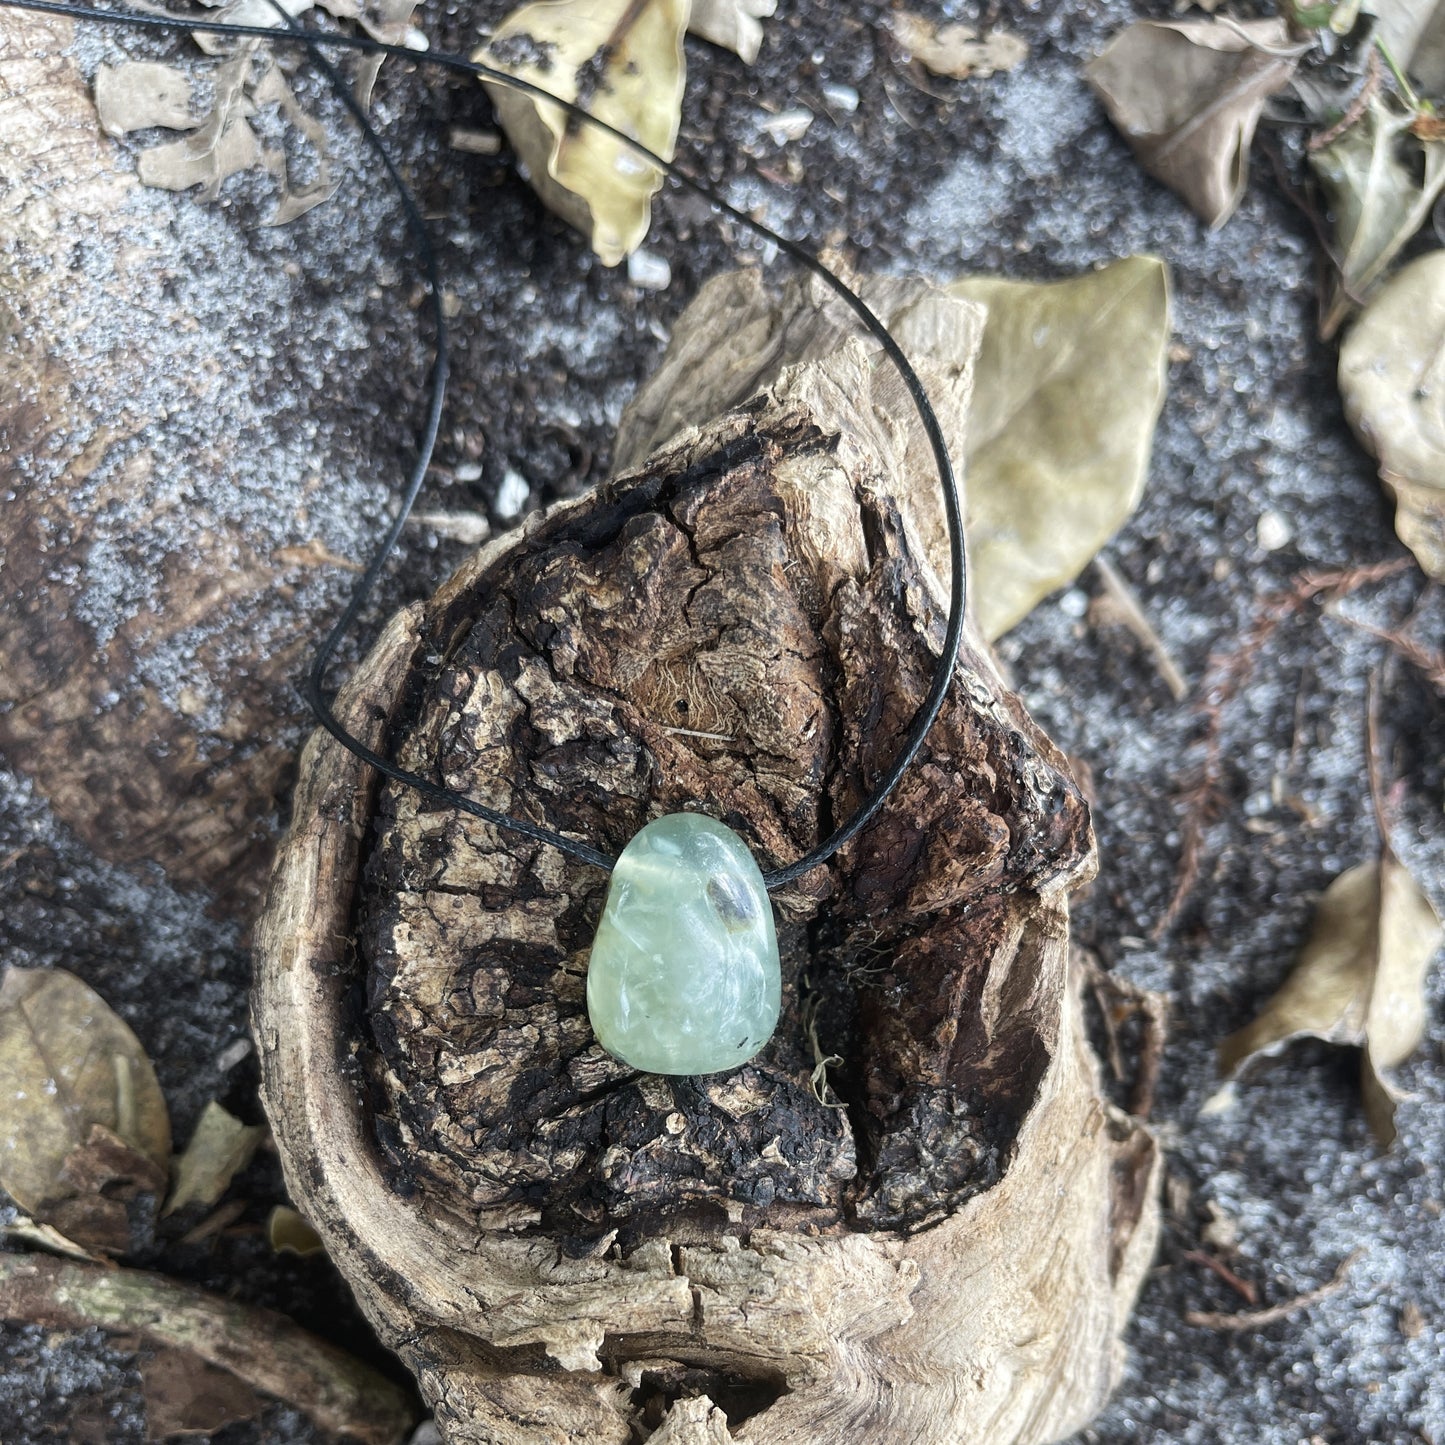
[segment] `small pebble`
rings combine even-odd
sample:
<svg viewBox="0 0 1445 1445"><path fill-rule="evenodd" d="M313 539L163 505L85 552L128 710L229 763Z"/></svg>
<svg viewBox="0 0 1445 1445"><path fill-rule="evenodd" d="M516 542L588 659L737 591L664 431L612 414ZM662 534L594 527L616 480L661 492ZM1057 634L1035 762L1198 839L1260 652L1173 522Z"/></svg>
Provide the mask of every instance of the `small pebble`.
<svg viewBox="0 0 1445 1445"><path fill-rule="evenodd" d="M1293 539L1293 530L1284 516L1273 510L1268 510L1259 517L1256 530L1257 545L1266 552L1277 551L1290 543Z"/></svg>
<svg viewBox="0 0 1445 1445"><path fill-rule="evenodd" d="M248 1038L241 1038L234 1041L222 1050L215 1060L218 1072L228 1072L249 1056L253 1048L252 1041Z"/></svg>
<svg viewBox="0 0 1445 1445"><path fill-rule="evenodd" d="M499 517L508 520L516 517L524 508L530 495L530 488L525 478L516 470L509 468L505 473L494 504L494 509Z"/></svg>
<svg viewBox="0 0 1445 1445"><path fill-rule="evenodd" d="M670 263L664 258L643 248L631 253L627 259L628 282L641 289L659 291L667 288L671 280Z"/></svg>
<svg viewBox="0 0 1445 1445"><path fill-rule="evenodd" d="M765 116L760 123L760 129L769 135L775 143L780 145L801 138L812 124L814 117L811 111L802 107L795 107L783 111L775 115Z"/></svg>
<svg viewBox="0 0 1445 1445"><path fill-rule="evenodd" d="M830 107L845 114L852 114L857 111L860 99L858 91L852 86L834 83L827 83L822 86L823 96Z"/></svg>
<svg viewBox="0 0 1445 1445"><path fill-rule="evenodd" d="M1088 608L1088 597L1081 589L1075 588L1064 593L1059 600L1059 608L1066 616L1076 619L1081 619L1086 615Z"/></svg>

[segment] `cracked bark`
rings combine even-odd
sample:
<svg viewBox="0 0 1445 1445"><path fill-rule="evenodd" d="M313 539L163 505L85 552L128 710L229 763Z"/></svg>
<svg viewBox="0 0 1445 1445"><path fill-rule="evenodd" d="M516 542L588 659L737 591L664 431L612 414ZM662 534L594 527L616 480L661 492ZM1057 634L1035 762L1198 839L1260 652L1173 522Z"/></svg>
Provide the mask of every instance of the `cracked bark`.
<svg viewBox="0 0 1445 1445"><path fill-rule="evenodd" d="M451 1443L548 1441L955 1442L1055 1440L1088 1420L1116 1377L1121 1330L1157 1233L1154 1141L1101 1099L1068 961L1067 892L1094 867L1088 813L1060 755L1032 723L970 633L948 701L919 758L874 824L831 863L776 894L786 1002L777 1036L752 1064L729 1075L687 1080L640 1076L598 1049L585 1021L584 970L606 880L584 864L373 779L328 737L312 739L259 935L254 1017L270 1114L290 1185L382 1335L414 1369ZM479 552L431 601L398 614L342 699L354 730L454 788L615 853L652 816L698 806L738 828L766 867L791 861L852 811L884 767L930 681L943 631L935 483L890 376L805 287L777 301L746 276L709 285L680 324L667 359L624 423L618 445L633 469ZM915 282L877 285L873 300L920 356L957 456L980 314ZM841 1059L827 1074L844 1107L828 1107L810 1082L821 1054Z"/></svg>

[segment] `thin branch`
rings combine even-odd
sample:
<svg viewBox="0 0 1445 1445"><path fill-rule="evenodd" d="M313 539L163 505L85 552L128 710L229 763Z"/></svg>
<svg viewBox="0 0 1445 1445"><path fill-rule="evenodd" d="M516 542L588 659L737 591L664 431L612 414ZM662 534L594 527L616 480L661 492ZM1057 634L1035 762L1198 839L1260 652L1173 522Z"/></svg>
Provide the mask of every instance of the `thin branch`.
<svg viewBox="0 0 1445 1445"><path fill-rule="evenodd" d="M1095 556L1093 565L1108 595L1118 608L1120 619L1151 655L1156 667L1176 702L1183 701L1189 690L1189 685L1181 670L1152 625L1132 589L1121 575L1103 555Z"/></svg>
<svg viewBox="0 0 1445 1445"><path fill-rule="evenodd" d="M1231 1314L1201 1311L1188 1311L1185 1316L1187 1323L1219 1331L1241 1333L1264 1328L1311 1307L1339 1291L1343 1286L1349 1273L1364 1251L1356 1250L1341 1262L1332 1279L1326 1284L1268 1308Z"/></svg>
<svg viewBox="0 0 1445 1445"><path fill-rule="evenodd" d="M1183 1257L1210 1270L1239 1294L1251 1307L1258 1304L1258 1292L1256 1286L1250 1281L1244 1280L1220 1259L1204 1251L1191 1249L1184 1251Z"/></svg>
<svg viewBox="0 0 1445 1445"><path fill-rule="evenodd" d="M1178 797L1183 810L1181 851L1173 895L1151 934L1157 941L1174 926L1197 885L1203 867L1205 829L1219 815L1223 800L1223 727L1225 708L1238 696L1249 679L1264 647L1283 623L1302 611L1311 600L1322 595L1335 602L1364 586L1395 576L1413 565L1410 558L1399 558L1363 566L1298 573L1289 587L1259 598L1254 618L1233 650L1213 656L1200 688L1204 757L1197 779Z"/></svg>
<svg viewBox="0 0 1445 1445"><path fill-rule="evenodd" d="M1372 670L1368 681L1366 711L1366 754L1368 785L1382 852L1387 855L1392 851L1390 842L1391 830L1383 782L1383 766L1380 755L1379 740L1379 712L1380 666Z"/></svg>

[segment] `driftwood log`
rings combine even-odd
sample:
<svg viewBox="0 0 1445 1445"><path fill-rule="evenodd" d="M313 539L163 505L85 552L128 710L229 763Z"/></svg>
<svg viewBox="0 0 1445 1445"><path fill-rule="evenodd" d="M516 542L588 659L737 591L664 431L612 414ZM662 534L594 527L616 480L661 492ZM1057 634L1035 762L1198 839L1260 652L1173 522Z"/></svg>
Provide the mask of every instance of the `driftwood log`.
<svg viewBox="0 0 1445 1445"><path fill-rule="evenodd" d="M583 1001L588 949L607 881L600 872L375 779L327 736L310 741L258 937L254 1013L267 1104L291 1188L382 1336L416 1373L449 1443L915 1442L919 1445L1053 1441L1086 1423L1117 1377L1118 1338L1157 1236L1155 1143L1102 1098L1069 963L1067 893L1094 868L1089 815L1067 768L970 634L948 702L919 759L875 823L833 862L777 895L785 1015L773 1042L745 1069L697 1080L638 1076L592 1041ZM738 828L766 867L794 859L849 813L887 762L935 667L943 628L934 479L891 374L802 287L780 304L746 276L708 287L624 424L618 446L632 469L484 549L430 600L396 616L341 699L354 730L451 786L614 851L654 815L700 807ZM871 296L916 355L940 358L927 377L955 449L960 441L980 311L914 284L887 283Z"/></svg>

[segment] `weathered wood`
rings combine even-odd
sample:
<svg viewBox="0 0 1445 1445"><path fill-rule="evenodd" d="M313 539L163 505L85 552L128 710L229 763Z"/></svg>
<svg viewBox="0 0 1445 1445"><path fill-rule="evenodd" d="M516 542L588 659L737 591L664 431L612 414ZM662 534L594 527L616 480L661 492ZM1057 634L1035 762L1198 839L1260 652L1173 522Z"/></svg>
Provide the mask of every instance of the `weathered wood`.
<svg viewBox="0 0 1445 1445"><path fill-rule="evenodd" d="M110 1268L41 1256L0 1253L0 1319L64 1330L100 1329L184 1351L190 1361L210 1364L305 1413L328 1433L367 1445L399 1445L417 1419L414 1404L404 1389L276 1312L237 1302L152 1272Z"/></svg>
<svg viewBox="0 0 1445 1445"><path fill-rule="evenodd" d="M776 895L787 1000L777 1037L749 1067L700 1081L641 1077L602 1054L589 1036L583 999L587 947L606 881L598 871L392 786L381 789L329 738L312 739L260 931L254 1011L266 1100L290 1184L382 1334L414 1368L451 1442L722 1438L717 1411L748 1441L1046 1441L1078 1428L1101 1403L1118 1368L1118 1335L1154 1243L1157 1153L1148 1135L1101 1100L1068 963L1066 893L1094 864L1087 812L1066 767L970 639L944 711L917 762L875 823L830 865ZM861 345L836 339L735 411L679 436L632 472L485 549L427 604L400 615L345 695L353 724L416 767L488 802L615 851L650 816L698 805L741 830L766 867L793 859L849 813L887 762L935 667L943 620L914 496L930 484L890 383ZM913 287L911 309L977 337L977 310ZM967 364L931 378L955 434L967 399Z"/></svg>

